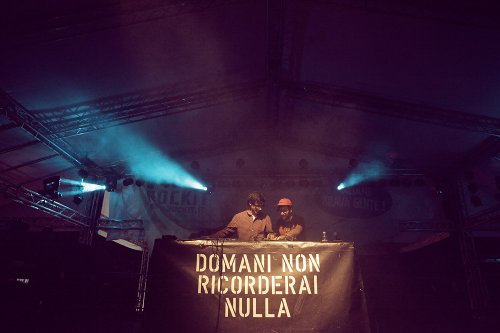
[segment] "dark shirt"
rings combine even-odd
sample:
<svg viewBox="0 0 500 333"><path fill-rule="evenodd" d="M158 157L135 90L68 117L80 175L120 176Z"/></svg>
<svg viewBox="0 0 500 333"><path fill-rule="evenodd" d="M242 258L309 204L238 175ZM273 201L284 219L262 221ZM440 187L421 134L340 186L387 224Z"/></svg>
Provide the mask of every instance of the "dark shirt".
<svg viewBox="0 0 500 333"><path fill-rule="evenodd" d="M278 232L278 236L285 236L285 240L305 240L305 225L303 217L297 215L293 215L290 221L286 221L280 218L276 223L276 227Z"/></svg>
<svg viewBox="0 0 500 333"><path fill-rule="evenodd" d="M260 214L254 219L254 218L248 210L235 214L227 227L210 236L214 238L222 238L227 237L236 230L237 238L240 241L246 241L261 240L265 239L268 233L273 233L271 218L266 214Z"/></svg>

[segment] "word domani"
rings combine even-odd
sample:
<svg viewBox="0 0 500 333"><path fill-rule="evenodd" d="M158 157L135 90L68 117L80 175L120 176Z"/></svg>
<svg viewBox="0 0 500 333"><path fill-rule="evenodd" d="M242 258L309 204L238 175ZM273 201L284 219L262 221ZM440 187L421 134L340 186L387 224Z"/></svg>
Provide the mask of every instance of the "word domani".
<svg viewBox="0 0 500 333"><path fill-rule="evenodd" d="M239 273L243 272L252 273L270 273L272 269L272 258L271 254L252 255L242 254L239 258L234 254L229 255L223 254L220 256L217 254L212 254L208 256L204 254L197 254L196 259L196 272L203 272L207 271L212 272L228 272ZM308 258L303 254L290 255L282 254L281 261L282 273L305 272L320 272L320 263L319 254L308 254Z"/></svg>

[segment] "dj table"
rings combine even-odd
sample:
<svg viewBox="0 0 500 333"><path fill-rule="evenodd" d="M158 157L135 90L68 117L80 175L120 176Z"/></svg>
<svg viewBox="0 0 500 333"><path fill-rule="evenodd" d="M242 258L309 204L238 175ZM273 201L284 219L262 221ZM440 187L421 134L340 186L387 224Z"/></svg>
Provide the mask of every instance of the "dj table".
<svg viewBox="0 0 500 333"><path fill-rule="evenodd" d="M346 242L283 242L279 241L241 242L230 240L194 240L186 241L159 239L155 245L150 261L145 307L145 332L342 332L370 332L360 277L355 268L354 245Z"/></svg>

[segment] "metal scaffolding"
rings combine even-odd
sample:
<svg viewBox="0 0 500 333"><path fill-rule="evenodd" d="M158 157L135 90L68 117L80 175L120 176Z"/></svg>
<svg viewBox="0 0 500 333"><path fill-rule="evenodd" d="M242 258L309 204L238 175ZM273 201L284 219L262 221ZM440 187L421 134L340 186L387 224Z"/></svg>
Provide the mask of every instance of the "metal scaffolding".
<svg viewBox="0 0 500 333"><path fill-rule="evenodd" d="M64 140L60 138L52 138L54 134L53 130L37 120L27 109L4 91L0 90L0 111L13 121L20 127L32 135L35 139L40 141L46 145L62 157L77 167L81 167L85 166L81 158L74 153L70 145Z"/></svg>
<svg viewBox="0 0 500 333"><path fill-rule="evenodd" d="M500 127L500 119L492 117L483 116L457 111L401 101L391 99L364 92L337 86L311 82L283 82L282 86L286 91L286 96L291 99L300 99L331 106L344 108L391 117L438 125L446 127L476 132L491 134L495 134Z"/></svg>
<svg viewBox="0 0 500 333"><path fill-rule="evenodd" d="M57 218L68 222L80 227L89 227L89 220L87 216L58 202L29 189L11 183L6 180L0 178L0 191L10 198L14 201L44 212Z"/></svg>
<svg viewBox="0 0 500 333"><path fill-rule="evenodd" d="M65 137L75 136L102 129L146 120L171 115L203 109L216 105L255 97L265 90L265 81L253 81L237 84L218 86L213 88L195 87L188 91L170 94L177 87L162 87L85 102L60 108L45 110L38 110L36 120L43 123L47 127L51 129L51 133L47 135L47 139L55 141L61 140Z"/></svg>
<svg viewBox="0 0 500 333"><path fill-rule="evenodd" d="M147 277L149 265L149 260L150 256L147 248L143 248L141 259L141 263L139 273L139 279L137 291L137 297L136 312L143 312L145 305L145 300L147 289Z"/></svg>
<svg viewBox="0 0 500 333"><path fill-rule="evenodd" d="M460 185L460 181L457 179L450 184L451 195L453 196L455 219L464 272L466 285L471 309L474 314L478 314L485 310L488 306L488 293L477 258L474 240L473 236L467 228L468 220L468 214L466 208L466 202L464 192Z"/></svg>

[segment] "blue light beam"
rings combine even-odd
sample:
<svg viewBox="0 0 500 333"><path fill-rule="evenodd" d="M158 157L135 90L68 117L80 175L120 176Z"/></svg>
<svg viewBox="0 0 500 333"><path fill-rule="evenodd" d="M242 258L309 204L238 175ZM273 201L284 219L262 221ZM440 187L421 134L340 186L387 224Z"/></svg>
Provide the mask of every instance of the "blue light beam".
<svg viewBox="0 0 500 333"><path fill-rule="evenodd" d="M141 156L135 156L129 157L128 162L132 172L135 176L153 183L160 184L164 183L171 184L181 187L190 188L206 191L208 188L183 168L180 164L166 156L161 152L151 147L145 147Z"/></svg>
<svg viewBox="0 0 500 333"><path fill-rule="evenodd" d="M337 190L341 190L345 188L354 186L359 184L363 182L379 178L384 172L386 168L382 162L378 161L373 161L366 164L360 165L349 175L346 178L342 183L337 186Z"/></svg>
<svg viewBox="0 0 500 333"><path fill-rule="evenodd" d="M68 185L69 186L74 188L72 189L64 192L65 195L83 193L91 192L99 190L105 190L106 186L98 184L88 183L86 182L69 179L62 178L60 182L62 184Z"/></svg>
<svg viewBox="0 0 500 333"><path fill-rule="evenodd" d="M160 149L151 144L145 137L141 137L130 128L122 128L120 127L104 136L100 137L100 142L95 144L98 147L93 147L93 151L101 150L108 153L110 159L117 160L126 163L131 174L138 178L153 184L172 184L180 187L197 189L206 191L208 187L191 174L178 163L169 157Z"/></svg>

